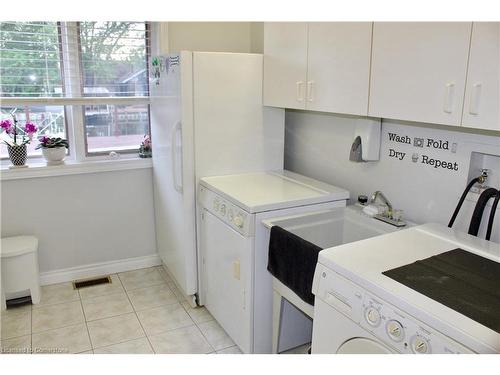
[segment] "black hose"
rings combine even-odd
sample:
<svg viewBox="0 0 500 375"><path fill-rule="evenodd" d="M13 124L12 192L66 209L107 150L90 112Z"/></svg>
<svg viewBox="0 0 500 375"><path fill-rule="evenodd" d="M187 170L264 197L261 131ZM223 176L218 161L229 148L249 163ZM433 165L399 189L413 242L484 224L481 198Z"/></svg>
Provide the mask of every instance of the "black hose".
<svg viewBox="0 0 500 375"><path fill-rule="evenodd" d="M496 212L496 210L500 200L500 189L499 189L493 202L490 213L489 218L486 235L485 238L486 240L490 240L493 226L494 219Z"/></svg>
<svg viewBox="0 0 500 375"><path fill-rule="evenodd" d="M482 218L486 205L491 198L497 195L498 190L492 188L488 188L481 193L475 207L470 224L468 234L472 235L477 236L482 219Z"/></svg>
<svg viewBox="0 0 500 375"><path fill-rule="evenodd" d="M481 177L482 176L474 178L470 181L463 193L452 216L448 225L450 229L453 225L460 210L467 195L469 191L475 183L477 183Z"/></svg>

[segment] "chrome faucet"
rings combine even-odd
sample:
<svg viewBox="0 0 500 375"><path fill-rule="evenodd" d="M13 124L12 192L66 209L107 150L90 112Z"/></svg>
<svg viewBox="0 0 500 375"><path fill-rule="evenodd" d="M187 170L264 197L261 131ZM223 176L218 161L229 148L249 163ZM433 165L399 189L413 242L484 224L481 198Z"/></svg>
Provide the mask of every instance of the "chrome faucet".
<svg viewBox="0 0 500 375"><path fill-rule="evenodd" d="M371 199L371 203L373 203L379 198L388 208L388 212L390 217L392 215L392 211L393 209L392 205L389 201L381 191L375 191L372 196Z"/></svg>
<svg viewBox="0 0 500 375"><path fill-rule="evenodd" d="M406 222L401 219L401 211L396 209L396 215L394 216L395 211L393 211L393 207L389 200L385 196L381 191L377 191L373 193L371 198L370 203L375 203L379 199L383 204L387 206L387 210L383 213L374 215L374 218L380 220L397 227L402 227L406 226Z"/></svg>

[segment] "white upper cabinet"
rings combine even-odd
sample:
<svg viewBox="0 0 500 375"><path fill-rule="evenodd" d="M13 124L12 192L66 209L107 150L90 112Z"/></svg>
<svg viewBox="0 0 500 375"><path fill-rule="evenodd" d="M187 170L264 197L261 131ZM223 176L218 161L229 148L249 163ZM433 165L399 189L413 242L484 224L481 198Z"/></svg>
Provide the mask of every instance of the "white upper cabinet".
<svg viewBox="0 0 500 375"><path fill-rule="evenodd" d="M470 37L472 24L453 22L431 22L383 23L374 22L372 56L369 116L460 126L465 88Z"/></svg>
<svg viewBox="0 0 500 375"><path fill-rule="evenodd" d="M308 60L306 94L306 109L329 112L344 113L367 116L368 102L370 66L372 22L317 22L309 23L308 38Z"/></svg>
<svg viewBox="0 0 500 375"><path fill-rule="evenodd" d="M363 115L367 116L369 83L372 23L368 22L288 23L264 23L264 105L281 107Z"/></svg>
<svg viewBox="0 0 500 375"><path fill-rule="evenodd" d="M467 81L462 122L463 126L468 127L485 129L500 130L500 120L499 113L500 97L499 93L500 85L500 23L486 23L481 22L473 24Z"/></svg>
<svg viewBox="0 0 500 375"><path fill-rule="evenodd" d="M307 23L296 23L273 22L264 24L264 86L263 99L264 105L287 108L305 109L306 95L307 63Z"/></svg>

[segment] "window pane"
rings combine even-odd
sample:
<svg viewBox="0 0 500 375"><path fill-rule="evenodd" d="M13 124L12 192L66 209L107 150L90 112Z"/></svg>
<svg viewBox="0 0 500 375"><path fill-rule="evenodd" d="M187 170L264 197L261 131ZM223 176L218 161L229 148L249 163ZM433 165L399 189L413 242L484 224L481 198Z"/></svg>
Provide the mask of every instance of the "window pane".
<svg viewBox="0 0 500 375"><path fill-rule="evenodd" d="M82 59L83 83L83 90L84 96L148 96L147 36L146 22L79 22L80 47Z"/></svg>
<svg viewBox="0 0 500 375"><path fill-rule="evenodd" d="M19 107L11 107L1 106L1 119L12 119L11 113L15 110L15 115L18 121L18 126L23 128L27 121L33 122L37 126L38 131L30 144L28 144L28 156L36 156L41 155L41 150L35 150L35 148L38 144L38 137L42 135L48 135L56 137L66 138L66 129L65 112L63 106L49 106L39 105L41 106ZM8 158L7 146L2 142L0 149L0 158ZM2 133L2 137L6 137L5 133Z"/></svg>
<svg viewBox="0 0 500 375"><path fill-rule="evenodd" d="M59 29L57 23L53 22L0 22L0 96L13 97L28 97L63 96L63 84L61 76L61 63L59 43Z"/></svg>
<svg viewBox="0 0 500 375"><path fill-rule="evenodd" d="M108 152L111 150L132 150L137 151L143 139L144 135L149 134L149 105L94 105L84 107L86 135L87 137L87 149L89 153Z"/></svg>

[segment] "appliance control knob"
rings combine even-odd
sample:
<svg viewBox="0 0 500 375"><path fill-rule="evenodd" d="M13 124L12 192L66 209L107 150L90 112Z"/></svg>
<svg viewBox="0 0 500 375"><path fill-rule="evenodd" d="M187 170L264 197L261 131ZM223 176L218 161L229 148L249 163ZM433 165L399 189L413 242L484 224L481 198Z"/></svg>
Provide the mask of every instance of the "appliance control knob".
<svg viewBox="0 0 500 375"><path fill-rule="evenodd" d="M214 199L213 203L213 207L215 211L219 211L220 203L221 202L217 199Z"/></svg>
<svg viewBox="0 0 500 375"><path fill-rule="evenodd" d="M358 202L363 205L366 205L368 201L368 197L365 195L358 195Z"/></svg>
<svg viewBox="0 0 500 375"><path fill-rule="evenodd" d="M226 212L226 206L223 202L220 207L220 212L222 216L225 216Z"/></svg>
<svg viewBox="0 0 500 375"><path fill-rule="evenodd" d="M398 342L403 340L404 336L404 329L401 323L395 320L390 320L387 324L386 329L388 334L391 339Z"/></svg>
<svg viewBox="0 0 500 375"><path fill-rule="evenodd" d="M237 227L242 228L243 228L244 223L244 219L242 215L240 214L238 214L234 219L234 223Z"/></svg>
<svg viewBox="0 0 500 375"><path fill-rule="evenodd" d="M412 340L411 347L414 353L421 354L425 354L430 353L430 346L427 340L419 336L417 336Z"/></svg>
<svg viewBox="0 0 500 375"><path fill-rule="evenodd" d="M365 310L365 318L368 324L374 327L378 326L380 323L381 319L380 312L375 308L371 306Z"/></svg>

